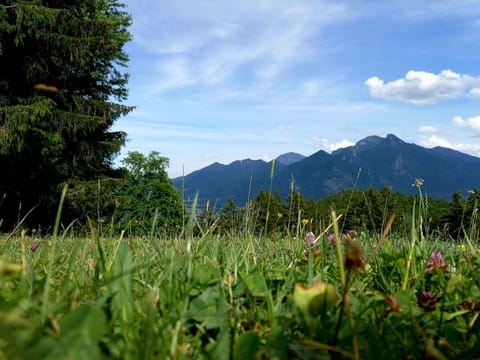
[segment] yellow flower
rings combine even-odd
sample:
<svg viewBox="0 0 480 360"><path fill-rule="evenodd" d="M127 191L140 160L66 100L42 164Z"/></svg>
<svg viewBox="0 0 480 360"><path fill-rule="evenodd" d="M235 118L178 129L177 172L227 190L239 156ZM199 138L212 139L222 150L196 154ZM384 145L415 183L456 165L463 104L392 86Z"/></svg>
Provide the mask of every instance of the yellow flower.
<svg viewBox="0 0 480 360"><path fill-rule="evenodd" d="M301 220L303 225L308 225L309 223L309 219L303 219Z"/></svg>
<svg viewBox="0 0 480 360"><path fill-rule="evenodd" d="M277 218L279 218L279 219L283 217L283 214L281 213L277 213Z"/></svg>
<svg viewBox="0 0 480 360"><path fill-rule="evenodd" d="M460 252L466 252L467 250L467 249L466 245L462 244L463 245L458 245L457 248Z"/></svg>

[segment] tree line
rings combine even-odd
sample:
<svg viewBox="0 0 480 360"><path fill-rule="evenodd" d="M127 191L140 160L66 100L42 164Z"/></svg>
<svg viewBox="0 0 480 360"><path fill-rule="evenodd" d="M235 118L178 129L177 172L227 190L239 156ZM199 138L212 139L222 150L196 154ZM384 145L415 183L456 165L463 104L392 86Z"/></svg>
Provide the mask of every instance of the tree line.
<svg viewBox="0 0 480 360"><path fill-rule="evenodd" d="M260 234L267 234L274 237L286 235L293 236L310 231L321 233L329 223L332 209L343 216L338 222L344 231L354 230L365 230L372 233L378 233L382 231L390 217L395 214L392 231L404 233L409 233L413 220L422 219L422 230L425 235L441 236L445 239L456 239L465 235L478 236L477 225L477 211L480 195L478 189L471 189L465 199L460 192L455 192L450 200L430 198L419 190L419 195L405 195L385 187L380 190L372 189L348 189L318 200L304 197L300 192L294 191L284 200L278 193L262 191L243 206L237 206L232 199L227 200L226 204L217 211L210 206L206 207L199 217L199 224L214 225L217 231L234 233L245 230Z"/></svg>

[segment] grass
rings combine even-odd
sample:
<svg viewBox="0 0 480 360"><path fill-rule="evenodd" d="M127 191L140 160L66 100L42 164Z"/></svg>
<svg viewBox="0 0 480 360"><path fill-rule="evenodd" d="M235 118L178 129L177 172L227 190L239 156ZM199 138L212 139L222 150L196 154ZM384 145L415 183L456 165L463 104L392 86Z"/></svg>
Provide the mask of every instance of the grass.
<svg viewBox="0 0 480 360"><path fill-rule="evenodd" d="M182 238L164 238L152 235L135 238L114 237L93 231L85 236L74 237L69 229L50 237L38 238L25 233L0 237L0 359L40 358L57 359L293 359L374 359L393 358L474 359L480 357L480 255L477 241L466 236L461 243L443 242L431 236L428 240L420 235L418 223L413 223L409 234L390 234L386 225L382 234L369 234L363 231L342 234L335 219L331 224L334 241L328 240L326 231L312 247L305 239L305 235L272 239L247 233L240 235L216 235L206 229L196 238L188 230ZM432 252L441 251L442 259L432 258Z"/></svg>

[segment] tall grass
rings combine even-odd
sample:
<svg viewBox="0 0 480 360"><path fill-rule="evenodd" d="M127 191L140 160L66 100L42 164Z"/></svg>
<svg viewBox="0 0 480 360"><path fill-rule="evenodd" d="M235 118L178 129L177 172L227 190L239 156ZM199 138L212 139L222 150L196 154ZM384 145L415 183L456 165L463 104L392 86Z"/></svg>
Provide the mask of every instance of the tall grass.
<svg viewBox="0 0 480 360"><path fill-rule="evenodd" d="M307 242L300 218L292 219L298 233L272 239L264 234L256 235L245 225L254 214L245 213L244 230L231 234L219 234L211 231L215 224L204 225L196 219L196 199L185 221L183 236L167 237L152 231L142 237L124 237L124 232L113 237L110 231L103 233L92 228L85 236L72 236L69 228L59 229L62 199L52 237L39 238L26 233L0 237L0 286L0 358L99 359L230 359L397 358L474 359L480 357L480 278L480 257L476 235L476 214L472 214L472 229L466 229L463 242L451 243L423 235L424 199L421 194L412 211L410 234L390 234L393 217L386 221L381 234L370 234L365 231L347 232L339 227L339 214L333 212L313 244ZM329 299L336 299L328 308L324 307L325 288L323 284L331 285ZM301 283L306 293L294 296L294 291ZM327 238L331 231L334 235L333 243ZM439 250L443 258L433 257Z"/></svg>

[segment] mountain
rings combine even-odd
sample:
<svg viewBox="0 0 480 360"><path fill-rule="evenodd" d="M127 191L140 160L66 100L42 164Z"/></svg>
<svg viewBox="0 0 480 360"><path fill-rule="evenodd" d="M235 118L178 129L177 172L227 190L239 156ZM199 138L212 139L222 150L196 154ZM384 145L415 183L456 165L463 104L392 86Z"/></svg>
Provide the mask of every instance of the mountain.
<svg viewBox="0 0 480 360"><path fill-rule="evenodd" d="M279 156L276 160L272 185L272 191L278 191L283 197L290 193L292 184L306 197L317 199L336 192L350 188L362 189L370 187L380 189L386 186L396 191L408 194L417 193L418 189L412 186L416 178L424 179L423 191L430 197L449 199L455 191L465 192L471 188L480 187L480 159L457 151L440 147L429 149L413 144L405 142L394 135L390 134L384 138L377 136L369 136L359 141L353 146L337 150L329 154L323 151L319 151L308 157L299 154L289 153ZM182 178L173 179L175 186L180 189L184 188L186 199L192 199L198 190L200 203L209 200L221 206L231 197L240 206L260 191L269 189L271 181L270 176L272 164L259 160L246 159L223 165L216 163L194 172Z"/></svg>
<svg viewBox="0 0 480 360"><path fill-rule="evenodd" d="M286 153L279 156L275 159L277 164L279 163L285 165L290 165L299 161L303 160L306 156L297 153L291 152L287 153Z"/></svg>

